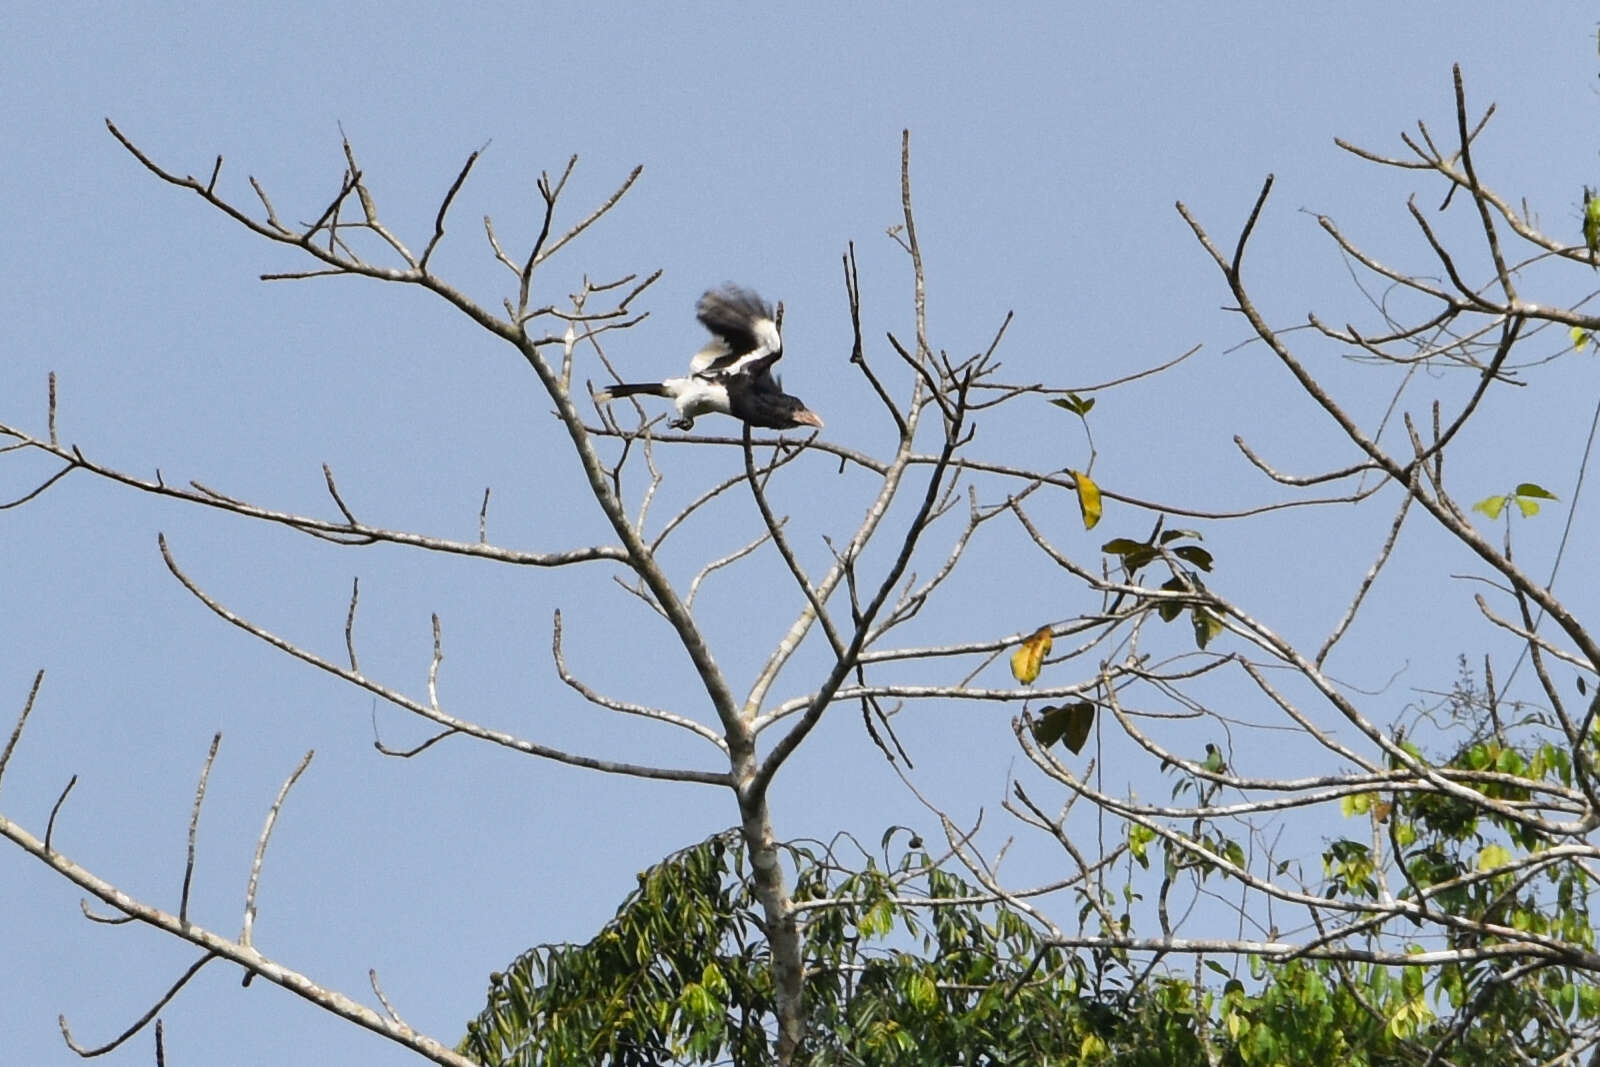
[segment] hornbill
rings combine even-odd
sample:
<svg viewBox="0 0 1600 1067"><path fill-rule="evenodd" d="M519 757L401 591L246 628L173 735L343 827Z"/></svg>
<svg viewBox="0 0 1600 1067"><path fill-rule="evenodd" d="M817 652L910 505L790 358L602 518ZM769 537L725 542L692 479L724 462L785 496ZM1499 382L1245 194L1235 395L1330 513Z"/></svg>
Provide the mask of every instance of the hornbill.
<svg viewBox="0 0 1600 1067"><path fill-rule="evenodd" d="M822 428L822 420L796 397L785 393L770 369L782 355L782 341L772 309L751 291L731 285L704 293L697 306L697 318L715 337L691 358L688 377L666 379L658 383L615 384L594 394L600 402L635 395L671 397L680 416L669 423L677 429L690 430L696 417L711 412L729 414L750 425L781 430L804 426Z"/></svg>

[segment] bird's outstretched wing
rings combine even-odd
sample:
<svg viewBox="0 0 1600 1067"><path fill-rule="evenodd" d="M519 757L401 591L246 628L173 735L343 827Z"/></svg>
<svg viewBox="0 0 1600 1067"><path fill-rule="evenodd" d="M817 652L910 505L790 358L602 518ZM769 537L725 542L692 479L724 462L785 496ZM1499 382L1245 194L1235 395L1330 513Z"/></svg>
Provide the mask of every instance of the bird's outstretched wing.
<svg viewBox="0 0 1600 1067"><path fill-rule="evenodd" d="M724 375L738 373L750 373L757 377L767 374L771 365L782 356L782 341L772 309L755 292L731 285L704 293L697 307L697 318L716 338L692 358L690 368L691 375Z"/></svg>

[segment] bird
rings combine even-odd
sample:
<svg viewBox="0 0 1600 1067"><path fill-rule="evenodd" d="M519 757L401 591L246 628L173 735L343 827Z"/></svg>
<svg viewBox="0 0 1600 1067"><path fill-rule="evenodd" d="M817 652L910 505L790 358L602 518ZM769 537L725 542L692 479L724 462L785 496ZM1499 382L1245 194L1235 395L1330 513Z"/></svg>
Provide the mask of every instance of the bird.
<svg viewBox="0 0 1600 1067"><path fill-rule="evenodd" d="M697 318L714 337L691 358L688 376L647 383L618 383L593 394L599 403L639 394L672 398L679 416L669 423L676 429L690 430L696 418L707 413L727 413L751 426L782 430L805 426L821 429L824 422L797 397L785 393L770 368L782 357L782 341L773 309L753 291L730 284L703 293L697 306Z"/></svg>

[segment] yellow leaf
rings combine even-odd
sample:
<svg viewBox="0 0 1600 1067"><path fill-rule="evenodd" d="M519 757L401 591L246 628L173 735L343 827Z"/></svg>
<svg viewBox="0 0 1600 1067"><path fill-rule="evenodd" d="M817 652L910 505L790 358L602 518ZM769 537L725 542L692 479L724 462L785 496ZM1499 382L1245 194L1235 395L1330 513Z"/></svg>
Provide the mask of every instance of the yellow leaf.
<svg viewBox="0 0 1600 1067"><path fill-rule="evenodd" d="M1068 472L1074 479L1085 529L1092 529L1101 518L1103 509L1099 487L1087 474L1069 469Z"/></svg>
<svg viewBox="0 0 1600 1067"><path fill-rule="evenodd" d="M1584 208L1583 231L1586 246L1592 256L1600 250L1600 197L1586 185L1584 189Z"/></svg>
<svg viewBox="0 0 1600 1067"><path fill-rule="evenodd" d="M1026 639L1011 657L1011 669L1015 678L1024 685L1031 684L1038 676L1045 656L1050 652L1053 640L1049 627L1041 627Z"/></svg>
<svg viewBox="0 0 1600 1067"><path fill-rule="evenodd" d="M1573 343L1575 350L1582 351L1591 339L1589 332L1580 327L1571 327L1569 335Z"/></svg>

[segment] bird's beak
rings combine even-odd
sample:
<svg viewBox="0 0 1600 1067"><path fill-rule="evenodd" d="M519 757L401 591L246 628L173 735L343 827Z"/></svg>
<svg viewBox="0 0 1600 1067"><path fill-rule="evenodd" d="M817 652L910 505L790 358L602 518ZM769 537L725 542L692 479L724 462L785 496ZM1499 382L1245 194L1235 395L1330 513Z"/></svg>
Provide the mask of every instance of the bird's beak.
<svg viewBox="0 0 1600 1067"><path fill-rule="evenodd" d="M820 429L824 426L821 418L813 412L808 409L803 409L793 414L794 421L798 424L807 425Z"/></svg>

